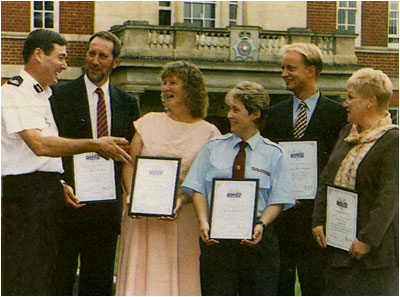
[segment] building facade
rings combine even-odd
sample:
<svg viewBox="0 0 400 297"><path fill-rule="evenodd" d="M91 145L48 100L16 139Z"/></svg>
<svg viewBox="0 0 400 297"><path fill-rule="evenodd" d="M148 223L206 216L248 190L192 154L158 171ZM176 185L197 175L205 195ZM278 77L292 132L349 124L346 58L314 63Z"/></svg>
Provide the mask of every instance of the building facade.
<svg viewBox="0 0 400 297"><path fill-rule="evenodd" d="M24 40L31 30L37 28L49 28L62 34L68 41L68 69L62 73L62 81L74 79L81 74L86 43L92 33L102 30L111 30L121 38L123 45L120 64L112 75L112 82L122 89L139 97L143 112L162 110L160 95L161 86L159 72L162 66L169 61L181 59L189 60L199 66L205 76L209 92L210 102L209 115L213 117L224 117L226 112L224 97L227 91L241 80L251 80L261 84L269 91L272 105L290 97L280 76L281 69L279 51L286 44L297 42L312 42L317 44L324 54L326 65L319 82L319 87L324 94L340 102L344 101L346 80L356 69L367 66L382 70L391 77L395 90L389 107L397 122L398 114L399 40L398 1L392 1L1 1L1 8L1 54L2 84L17 73L23 64L21 52Z"/></svg>

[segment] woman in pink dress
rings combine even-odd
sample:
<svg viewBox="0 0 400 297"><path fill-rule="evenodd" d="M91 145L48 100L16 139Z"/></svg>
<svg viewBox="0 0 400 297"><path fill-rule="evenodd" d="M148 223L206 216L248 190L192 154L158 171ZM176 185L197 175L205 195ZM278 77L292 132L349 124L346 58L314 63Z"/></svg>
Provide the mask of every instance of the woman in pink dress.
<svg viewBox="0 0 400 297"><path fill-rule="evenodd" d="M122 225L116 295L200 295L198 224L191 198L179 187L173 219L154 217L130 217L125 212ZM132 141L130 152L133 161L137 155L165 157L181 157L181 169L179 177L180 186L200 148L210 139L220 134L217 128L204 120L208 106L208 98L204 78L198 67L188 62L179 61L169 63L163 67L161 72L162 88L162 100L166 111L149 113L134 122L136 133ZM123 171L124 187L128 192L131 186L134 164L125 167Z"/></svg>

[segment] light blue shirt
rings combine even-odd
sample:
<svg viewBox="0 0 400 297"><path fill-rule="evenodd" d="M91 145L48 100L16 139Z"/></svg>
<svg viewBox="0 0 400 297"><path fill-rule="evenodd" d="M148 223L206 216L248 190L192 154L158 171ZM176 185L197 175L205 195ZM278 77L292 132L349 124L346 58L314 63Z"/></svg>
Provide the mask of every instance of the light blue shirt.
<svg viewBox="0 0 400 297"><path fill-rule="evenodd" d="M318 90L318 92L309 98L307 98L304 102L306 103L307 125L309 124L314 111L317 105L320 96L320 92ZM293 126L295 126L297 119L298 116L300 112L300 103L302 100L298 98L294 95L293 106Z"/></svg>
<svg viewBox="0 0 400 297"><path fill-rule="evenodd" d="M245 150L246 154L245 178L254 179L259 179L259 194L257 212L258 218L268 205L277 204L285 204L285 210L295 205L294 198L292 191L291 177L288 165L287 158L283 152L281 147L267 139L262 137L259 132L247 141L248 145ZM210 206L213 178L232 178L232 166L235 158L239 150L239 144L243 139L233 134L227 134L225 135L216 137L208 141L201 149L192 165L190 170L185 179L182 187L189 195L193 196L194 191L198 192L206 196Z"/></svg>

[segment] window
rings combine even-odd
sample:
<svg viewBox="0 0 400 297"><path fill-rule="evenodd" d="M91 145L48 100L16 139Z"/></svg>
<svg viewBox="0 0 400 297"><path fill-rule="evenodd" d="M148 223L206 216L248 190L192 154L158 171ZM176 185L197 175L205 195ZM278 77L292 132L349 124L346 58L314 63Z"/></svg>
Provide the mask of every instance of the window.
<svg viewBox="0 0 400 297"><path fill-rule="evenodd" d="M237 1L233 2L230 2L229 7L229 24L230 26L234 25L238 25L238 15L239 5Z"/></svg>
<svg viewBox="0 0 400 297"><path fill-rule="evenodd" d="M398 125L399 123L399 110L397 105L397 107L393 106L389 107L389 112L390 112L393 124L394 124Z"/></svg>
<svg viewBox="0 0 400 297"><path fill-rule="evenodd" d="M171 1L159 1L159 25L163 25L168 26L172 25L172 18Z"/></svg>
<svg viewBox="0 0 400 297"><path fill-rule="evenodd" d="M192 23L198 25L199 27L210 28L215 28L216 8L216 3L208 2L184 2L184 23Z"/></svg>
<svg viewBox="0 0 400 297"><path fill-rule="evenodd" d="M399 41L399 3L396 1L390 1L389 6L389 24L388 28L389 30L388 35L388 39L389 47L398 47Z"/></svg>
<svg viewBox="0 0 400 297"><path fill-rule="evenodd" d="M338 4L338 13L337 26L338 30L345 30L349 31L353 33L356 33L356 24L357 6L357 2L355 1L339 1Z"/></svg>
<svg viewBox="0 0 400 297"><path fill-rule="evenodd" d="M32 22L33 29L43 28L58 31L58 8L59 4L58 1L33 1L33 5Z"/></svg>

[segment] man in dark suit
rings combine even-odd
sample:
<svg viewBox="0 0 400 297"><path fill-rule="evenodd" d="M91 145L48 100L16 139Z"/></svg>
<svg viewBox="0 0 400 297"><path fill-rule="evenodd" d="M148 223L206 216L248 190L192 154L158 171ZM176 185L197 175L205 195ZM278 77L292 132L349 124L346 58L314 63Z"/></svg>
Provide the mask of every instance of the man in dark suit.
<svg viewBox="0 0 400 297"><path fill-rule="evenodd" d="M266 126L262 134L273 141L289 140L316 140L318 148L318 172L321 173L328 160L339 133L346 123L346 111L342 105L322 95L317 86L317 81L323 67L323 60L321 51L316 45L300 43L289 45L285 48L282 64L282 77L286 84L286 88L294 93L294 98L278 104L270 108ZM296 206L282 213L277 219L275 223L279 238L280 254L280 276L278 290L278 295L294 295L296 269L297 269L302 292L302 295L324 295L325 278L324 273L324 257L322 249L316 244L311 232L311 228L314 200L296 200Z"/></svg>
<svg viewBox="0 0 400 297"><path fill-rule="evenodd" d="M109 84L109 76L116 67L119 61L121 43L115 35L109 32L99 32L90 37L85 58L85 74L77 79L65 84L54 86L51 101L53 114L61 136L72 138L95 138L109 134L115 136L124 137L130 141L134 135L133 121L139 117L139 107L137 99ZM115 171L114 175L116 187L117 200L83 204L78 204L71 187L65 194L67 201L75 207L67 206L63 215L64 229L59 231L64 233L64 248L62 252L65 260L61 267L63 282L60 294L65 295L72 295L78 264L78 255L80 259L79 288L79 295L112 295L114 266L117 241L120 230L123 203L121 178L122 172L122 163L114 162ZM63 177L67 184L74 187L74 166L72 158L66 157L63 162L65 172ZM100 101L105 102L102 109Z"/></svg>

